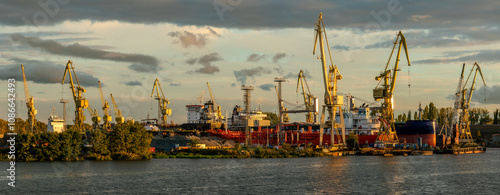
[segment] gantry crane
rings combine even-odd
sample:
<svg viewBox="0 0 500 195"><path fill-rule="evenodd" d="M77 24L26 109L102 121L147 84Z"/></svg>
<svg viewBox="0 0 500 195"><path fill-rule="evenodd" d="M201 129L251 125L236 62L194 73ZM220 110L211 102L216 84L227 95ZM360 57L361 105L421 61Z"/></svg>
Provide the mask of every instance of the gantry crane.
<svg viewBox="0 0 500 195"><path fill-rule="evenodd" d="M165 126L166 126L167 122L167 119L168 115L171 115L171 109L168 108L168 104L170 103L165 97L159 82L159 79L157 78L154 83L151 95L152 98L155 91L155 88L157 93L155 99L159 100L158 101L159 109L159 116L161 112L161 114L162 124L160 125ZM161 91L161 95L160 97L160 93Z"/></svg>
<svg viewBox="0 0 500 195"><path fill-rule="evenodd" d="M81 131L85 131L84 126L85 117L83 114L84 109L88 107L88 101L83 97L83 93L87 91L82 87L81 87L79 83L71 61L69 60L66 66L63 78L61 84L64 84L65 79L67 74L68 75L70 80L69 82L75 104L75 118L74 125L76 129ZM72 70L77 84L77 86L74 85L73 78L71 72Z"/></svg>
<svg viewBox="0 0 500 195"><path fill-rule="evenodd" d="M122 115L120 110L119 110L117 105L111 93L110 95L112 102L114 110L115 118L116 123L119 124L124 123L124 121L125 121L123 116Z"/></svg>
<svg viewBox="0 0 500 195"><path fill-rule="evenodd" d="M310 91L304 75L302 70L301 69L298 75L298 76L296 92L298 93L299 91L299 85L301 85L304 102L307 111L308 111L306 115L306 122L310 123L314 123L316 122L317 114L318 114L315 108L317 97L313 96Z"/></svg>
<svg viewBox="0 0 500 195"><path fill-rule="evenodd" d="M395 40L393 48L390 55L384 71L379 76L374 77L379 82L373 90L373 96L376 102L377 101L383 98L384 100L381 107L382 113L379 119L382 123L380 127L379 132L377 136L377 142L391 144L399 142L396 132L394 123L393 96L394 91L396 82L397 72L401 70L399 68L400 54L403 45L408 63L408 66L411 66L409 57L408 52L406 40L404 36L400 30ZM397 45L398 45L398 49L396 57L395 64L393 69L389 69L389 65L391 61L392 56ZM382 87L378 87L383 79L384 82Z"/></svg>
<svg viewBox="0 0 500 195"><path fill-rule="evenodd" d="M332 59L322 16L321 12L315 25L315 37L314 44L313 55L315 55L317 43L319 42L320 53L320 57L322 64L323 76L325 91L323 111L322 110L320 129L320 145L322 145L323 137L323 129L326 127L330 127L331 131L331 141L330 139L331 146L334 146L334 135L338 128L341 128L341 137L339 132L337 135L339 135L338 144L345 146L345 129L343 115L341 107L343 104L343 96L337 95L337 81L342 79L342 76L339 71L336 65L334 65ZM325 55L323 37L324 37L326 42L330 60L330 64L328 68ZM341 119L340 124L336 122L335 118L337 110L339 110ZM327 108L329 117L329 121L325 121L325 108Z"/></svg>
<svg viewBox="0 0 500 195"><path fill-rule="evenodd" d="M211 100L213 104L211 112L212 113L211 120L214 122L221 123L224 117L223 116L221 112L221 107L218 105L217 105L210 88L209 82L207 82L207 84Z"/></svg>
<svg viewBox="0 0 500 195"><path fill-rule="evenodd" d="M35 132L35 115L37 114L37 110L35 108L34 103L34 99L31 95L30 97L29 90L27 84L27 83L24 70L24 66L21 64L22 71L23 75L24 87L26 102L26 104L28 112L28 121L27 119L28 125L28 131L31 132Z"/></svg>
<svg viewBox="0 0 500 195"><path fill-rule="evenodd" d="M101 119L98 114L98 113L96 109L92 109L90 105L87 108L90 114L92 122L93 122L92 127L93 130L95 130L99 127L99 123Z"/></svg>
<svg viewBox="0 0 500 195"><path fill-rule="evenodd" d="M111 126L110 122L112 121L111 116L110 109L109 111L109 106L108 102L104 99L101 84L99 80L98 82L100 93L102 106L103 114L103 119L102 117L103 123L103 129L105 129L106 130L111 128Z"/></svg>
<svg viewBox="0 0 500 195"><path fill-rule="evenodd" d="M470 104L475 85L478 71L479 72L485 87L486 85L479 63L475 62L472 69L468 76L468 77L460 91L460 99L458 104L459 106L458 108L462 110L460 114L459 125L459 143L464 144L470 143L474 143L470 130L470 123L468 109L470 108ZM471 85L469 89L466 88L468 82L472 74L474 74ZM465 63L462 70L462 75L460 81L463 81L463 75Z"/></svg>

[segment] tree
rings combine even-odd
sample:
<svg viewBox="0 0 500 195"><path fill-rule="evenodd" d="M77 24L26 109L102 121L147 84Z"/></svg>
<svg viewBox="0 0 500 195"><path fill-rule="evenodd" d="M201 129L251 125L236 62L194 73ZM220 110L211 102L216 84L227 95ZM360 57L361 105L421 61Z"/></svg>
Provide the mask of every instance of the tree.
<svg viewBox="0 0 500 195"><path fill-rule="evenodd" d="M416 110L414 113L414 120L418 120L419 118L418 119L418 114Z"/></svg>
<svg viewBox="0 0 500 195"><path fill-rule="evenodd" d="M435 120L437 119L437 115L438 111L436 107L433 102L430 102L428 108L428 112L427 119L430 120Z"/></svg>
<svg viewBox="0 0 500 195"><path fill-rule="evenodd" d="M408 111L407 120L412 120L412 114L411 110Z"/></svg>
<svg viewBox="0 0 500 195"><path fill-rule="evenodd" d="M407 120L406 114L404 112L401 119L401 122L406 122Z"/></svg>
<svg viewBox="0 0 500 195"><path fill-rule="evenodd" d="M274 126L278 124L279 122L279 118L276 113L270 112L264 112L262 113L267 115L268 116L263 119L267 120L271 120L270 121L271 126Z"/></svg>
<svg viewBox="0 0 500 195"><path fill-rule="evenodd" d="M427 120L429 118L427 118L429 115L429 109L428 105L426 105L423 111L422 116L421 116L423 120Z"/></svg>
<svg viewBox="0 0 500 195"><path fill-rule="evenodd" d="M91 153L106 156L110 155L109 146L109 142L108 137L103 129L99 129L97 130L92 132L91 134L91 138L90 143L92 146L92 148Z"/></svg>
<svg viewBox="0 0 500 195"><path fill-rule="evenodd" d="M493 124L500 124L500 110L498 109L496 109L493 114Z"/></svg>
<svg viewBox="0 0 500 195"><path fill-rule="evenodd" d="M479 109L479 116L480 114L479 124L490 124L494 121L493 120L489 115L489 111L486 109Z"/></svg>

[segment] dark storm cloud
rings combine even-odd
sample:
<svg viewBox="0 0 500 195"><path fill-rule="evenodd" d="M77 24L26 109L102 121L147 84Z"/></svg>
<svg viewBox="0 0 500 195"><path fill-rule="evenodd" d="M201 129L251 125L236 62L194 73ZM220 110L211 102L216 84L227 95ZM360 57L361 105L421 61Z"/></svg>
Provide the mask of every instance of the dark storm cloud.
<svg viewBox="0 0 500 195"><path fill-rule="evenodd" d="M416 62L413 63L432 64L442 63L467 62L477 62L481 65L483 63L496 63L500 62L500 50L481 50L477 51L457 52L454 53L457 54L465 54L461 56L456 56L454 57L450 56L450 53L444 54L446 55L441 58L427 59L414 61Z"/></svg>
<svg viewBox="0 0 500 195"><path fill-rule="evenodd" d="M125 85L130 86L142 86L142 83L136 80L137 81L131 81L124 83Z"/></svg>
<svg viewBox="0 0 500 195"><path fill-rule="evenodd" d="M259 76L263 74L268 74L272 73L271 70L268 69L263 67L256 67L256 68L237 70L239 71L233 71L235 77L237 81L239 81L241 85L245 85L248 78L250 78L254 79L255 76Z"/></svg>
<svg viewBox="0 0 500 195"><path fill-rule="evenodd" d="M272 61L273 59L273 63L276 63L280 60L287 56L287 54L280 52L278 53L277 53L274 55Z"/></svg>
<svg viewBox="0 0 500 195"><path fill-rule="evenodd" d="M47 84L57 83L61 83L65 68L65 64L56 64L55 62L47 61L28 60L26 59L13 58L9 60L14 62L13 64L5 65L0 66L0 80L6 80L12 77L16 78L17 81L22 81L23 80L21 67L20 64L23 64L24 66L26 78L28 81L32 81L36 83ZM85 87L98 87L98 78L81 71L78 71L80 65L74 63L75 70L80 84ZM68 75L64 82L66 83L70 82L69 81Z"/></svg>
<svg viewBox="0 0 500 195"><path fill-rule="evenodd" d="M473 93L473 97L471 101L477 102L481 104L500 104L500 85L488 86L483 86L483 85L482 81L477 81L476 88L478 88ZM478 87L479 84L482 87Z"/></svg>
<svg viewBox="0 0 500 195"><path fill-rule="evenodd" d="M95 59L108 60L120 62L129 62L134 63L128 67L138 72L156 72L159 68L159 62L155 57L147 55L137 54L127 54L116 52L112 52L90 48L90 47L76 43L67 46L63 45L58 42L51 40L43 40L38 37L29 37L19 34L14 34L10 36L14 42L18 42L23 44L34 48L38 48L49 53L53 54L78 57L91 59Z"/></svg>
<svg viewBox="0 0 500 195"><path fill-rule="evenodd" d="M193 71L188 71L188 73L192 73L209 74L213 74L220 71L218 67L212 64L213 62L222 61L223 59L218 53L214 52L200 57L198 58L191 58L185 61L189 64L193 66L196 62L201 65L202 65L202 68L197 69Z"/></svg>
<svg viewBox="0 0 500 195"><path fill-rule="evenodd" d="M171 32L167 34L172 37L178 38L181 44L184 48L187 48L191 46L195 46L199 48L201 48L205 46L207 42L207 40L206 35L202 34L195 34L191 32L187 31L182 31L184 32L178 31L175 32Z"/></svg>
<svg viewBox="0 0 500 195"><path fill-rule="evenodd" d="M474 26L480 23L485 25L498 24L497 14L500 10L497 0L474 1L464 0L422 1L407 1L403 0L395 1L378 0L374 1L365 0L361 1L319 1L315 0L295 1L269 1L265 0L245 1L237 4L224 1L186 0L161 1L157 0L145 2L133 0L110 0L106 1L90 0L59 0L61 1L51 0L38 3L28 1L1 1L0 23L7 25L52 25L67 21L89 20L94 21L120 21L134 23L156 24L166 22L182 25L187 25L241 28L283 28L290 27L309 28L313 26L312 20L316 19L319 12L324 12L325 25L338 28L347 27L365 28L368 22L388 21L384 28L424 28L441 25L448 26ZM216 7L223 11L221 4L215 4L216 1L231 9L218 13ZM451 5L460 5L461 9Z"/></svg>
<svg viewBox="0 0 500 195"><path fill-rule="evenodd" d="M266 55L264 54L260 55L255 53L253 53L247 57L247 62L257 62L261 60L266 58Z"/></svg>
<svg viewBox="0 0 500 195"><path fill-rule="evenodd" d="M274 87L274 85L272 84L265 84L258 86L260 89L267 91L271 91Z"/></svg>

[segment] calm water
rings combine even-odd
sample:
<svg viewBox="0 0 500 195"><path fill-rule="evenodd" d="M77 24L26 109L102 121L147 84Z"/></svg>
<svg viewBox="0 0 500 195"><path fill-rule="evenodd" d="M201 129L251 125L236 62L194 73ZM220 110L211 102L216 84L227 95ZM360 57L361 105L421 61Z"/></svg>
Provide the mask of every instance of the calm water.
<svg viewBox="0 0 500 195"><path fill-rule="evenodd" d="M98 162L91 161L73 162L53 162L19 163L16 167L16 188L7 187L6 171L2 172L0 195L8 192L18 194L51 194L55 193L78 194L101 194L105 193L118 194L137 194L141 193L154 194L318 194L484 194L500 194L500 149L490 149L484 154L382 157L376 156L358 156L280 159L155 159L148 161L120 161ZM1 162L0 167L7 169L7 162Z"/></svg>

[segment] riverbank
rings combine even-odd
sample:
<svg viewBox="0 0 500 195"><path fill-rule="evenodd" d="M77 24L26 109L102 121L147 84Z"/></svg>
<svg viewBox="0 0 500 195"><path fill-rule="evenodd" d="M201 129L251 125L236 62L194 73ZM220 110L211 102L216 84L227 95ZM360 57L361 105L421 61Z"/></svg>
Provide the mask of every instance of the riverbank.
<svg viewBox="0 0 500 195"><path fill-rule="evenodd" d="M282 148L278 149L272 148L243 148L241 149L187 149L169 152L159 152L153 153L153 158L206 158L210 159L215 158L287 158L310 157L318 157L327 156L327 154L320 151L315 151L311 148L306 148L299 150L292 148Z"/></svg>

